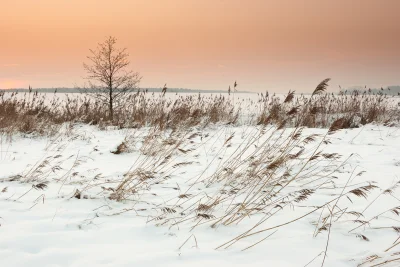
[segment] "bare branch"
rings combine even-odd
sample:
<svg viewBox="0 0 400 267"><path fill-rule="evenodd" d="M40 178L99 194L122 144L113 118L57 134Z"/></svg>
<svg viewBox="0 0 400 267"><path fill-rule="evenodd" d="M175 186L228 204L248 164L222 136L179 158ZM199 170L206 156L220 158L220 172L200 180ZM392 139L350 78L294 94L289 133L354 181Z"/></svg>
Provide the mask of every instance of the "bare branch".
<svg viewBox="0 0 400 267"><path fill-rule="evenodd" d="M116 48L116 38L109 36L103 43L99 43L96 50L89 49L91 55L87 57L90 63L84 63L83 66L87 74L85 78L88 80L89 88L85 88L84 92L104 103L109 105L110 119L113 119L114 106L121 106L125 96L136 89L138 89L141 78L138 72L134 72L127 69L130 66L129 55L126 48L120 49Z"/></svg>

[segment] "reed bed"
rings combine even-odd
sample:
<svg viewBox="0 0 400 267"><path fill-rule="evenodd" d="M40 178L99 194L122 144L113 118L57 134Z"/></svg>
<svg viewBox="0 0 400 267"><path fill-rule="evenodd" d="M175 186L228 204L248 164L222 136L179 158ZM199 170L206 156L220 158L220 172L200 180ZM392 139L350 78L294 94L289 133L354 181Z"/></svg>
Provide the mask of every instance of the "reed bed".
<svg viewBox="0 0 400 267"><path fill-rule="evenodd" d="M204 127L210 124L263 125L274 125L291 127L328 128L336 119L342 118L343 128L357 127L369 123L377 123L389 125L397 124L400 120L400 110L399 99L388 95L383 91L376 93L354 91L350 94L335 94L326 92L329 78L319 84L311 95L296 95L294 91L289 91L284 98L266 93L258 94L258 100L236 98L229 94L223 94L207 96L201 94L185 96L179 95L174 99L165 97L165 93L161 94L149 93L145 90L132 93L115 105L114 116L113 120L109 120L108 108L88 94L83 94L61 97L57 94L19 93L0 92L0 132L12 132L33 133L42 135L56 133L62 123L81 123L97 125L101 128L109 126L115 126L119 128L137 128L151 126L157 126L161 129L174 129L198 126Z"/></svg>
<svg viewBox="0 0 400 267"><path fill-rule="evenodd" d="M372 221L384 215L394 219L400 215L400 206L395 206L367 219L365 212L380 197L386 195L394 196L400 185L399 181L383 190L371 182L354 183L354 179L364 173L348 163L352 156L344 158L339 153L325 152L325 148L331 143L331 137L340 130L372 123L394 126L400 122L400 107L397 98L393 98L382 92L375 94L355 91L350 94L334 94L326 92L329 78L319 84L310 96L297 95L291 91L283 97L261 93L256 101L235 99L231 94L208 96L199 95L179 96L174 99L142 91L130 94L114 110L113 120L108 120L108 109L87 95L62 99L55 94L50 99L48 95L33 93L0 93L0 132L10 138L17 133L49 136L47 155L19 174L6 180L32 184L32 188L15 200L19 200L32 191L45 191L50 183L57 183L61 189L66 185L74 184L76 189L70 198L104 198L112 202L135 203L130 207L119 210L111 209L95 216L113 216L133 211L136 215L146 217L146 222L172 229L189 228L191 232L200 227L220 228L243 225L241 233L228 240L222 240L216 249L220 250L243 244L242 250L250 249L265 241L278 230L295 223L304 218L313 218L313 237L326 235L326 245L321 255L323 267L329 248L329 242L332 228L338 225L363 242L368 242L369 238L365 231ZM111 152L116 161L121 155L131 153L136 155L131 167L120 176L104 178L100 172L91 177L80 168L91 158L77 155L66 156L62 153L67 143L77 139L90 140L90 134L75 131L75 124L90 124L102 129L126 129L126 137ZM360 266L381 266L398 260L398 255L391 250L399 245L398 238L385 252L391 253L388 257L373 255L361 261ZM152 189L168 185L172 192L164 196L157 196ZM361 211L352 209L352 201L365 201L365 209ZM306 128L324 128L323 132L308 134L304 133ZM345 168L347 172L345 182L337 180ZM378 190L382 192L370 202L369 196ZM299 211L288 217L278 216L293 210ZM197 170L195 176L185 176L193 169ZM323 200L314 197L324 195Z"/></svg>

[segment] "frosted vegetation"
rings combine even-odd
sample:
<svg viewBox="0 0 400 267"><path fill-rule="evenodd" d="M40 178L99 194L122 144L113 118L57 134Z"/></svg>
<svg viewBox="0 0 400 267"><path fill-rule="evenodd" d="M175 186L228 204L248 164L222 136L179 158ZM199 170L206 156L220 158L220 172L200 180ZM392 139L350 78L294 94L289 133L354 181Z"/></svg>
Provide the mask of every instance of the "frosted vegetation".
<svg viewBox="0 0 400 267"><path fill-rule="evenodd" d="M400 262L400 115L399 98L380 93L353 92L349 95L327 93L326 88L329 80L323 80L310 96L304 96L289 92L285 95L261 94L181 94L133 92L118 102L110 120L109 109L88 94L69 95L28 93L22 94L2 92L0 98L0 254L4 266L205 266L237 266L242 265L263 266L397 266Z"/></svg>

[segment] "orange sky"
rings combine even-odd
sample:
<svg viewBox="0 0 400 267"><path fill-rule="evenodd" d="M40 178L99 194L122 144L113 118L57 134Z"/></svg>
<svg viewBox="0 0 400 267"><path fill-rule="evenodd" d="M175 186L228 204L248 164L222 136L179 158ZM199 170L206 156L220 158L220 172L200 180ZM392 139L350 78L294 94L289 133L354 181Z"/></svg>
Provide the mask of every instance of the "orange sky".
<svg viewBox="0 0 400 267"><path fill-rule="evenodd" d="M160 87L167 83L169 87L208 89L225 89L237 79L240 90L285 92L290 89L300 91L311 91L323 78L332 77L331 90L337 90L338 83L344 87L356 85L379 86L400 85L400 0L291 0L125 0L0 0L0 88L21 87L70 87L83 84L84 73L82 64L88 54L89 48L93 48L108 35L114 35L122 47L127 47L130 53L133 69L140 72L143 77L141 87Z"/></svg>

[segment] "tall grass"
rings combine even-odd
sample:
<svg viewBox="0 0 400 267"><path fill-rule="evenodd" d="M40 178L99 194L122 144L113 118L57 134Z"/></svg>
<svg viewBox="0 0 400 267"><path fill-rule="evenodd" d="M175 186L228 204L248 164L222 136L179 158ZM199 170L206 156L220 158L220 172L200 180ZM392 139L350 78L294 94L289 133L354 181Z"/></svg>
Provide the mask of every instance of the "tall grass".
<svg viewBox="0 0 400 267"><path fill-rule="evenodd" d="M11 132L34 133L43 135L57 132L61 124L78 122L97 125L101 128L108 126L116 126L120 128L138 128L148 126L157 126L161 129L175 129L221 123L226 124L258 124L266 125L270 124L295 127L303 126L317 128L328 128L332 122L339 118L343 118L343 128L357 127L369 123L382 123L390 125L400 121L400 108L398 99L385 95L383 91L376 94L370 94L366 91L362 92L354 91L351 95L326 93L328 78L318 85L311 96L295 95L295 91L290 91L285 98L261 93L257 101L246 99L236 99L221 94L212 96L198 95L183 96L179 95L174 99L168 98L163 94L151 94L146 91L138 91L127 96L114 112L114 119L110 121L107 107L88 95L71 96L67 94L63 99L58 94L16 93L0 92L0 132Z"/></svg>
<svg viewBox="0 0 400 267"><path fill-rule="evenodd" d="M60 98L57 94L51 95L32 93L23 94L0 92L0 132L10 137L16 133L50 135L49 155L10 180L33 183L32 190L46 190L49 179L63 186L78 176L76 168L87 159L77 157L65 158L61 155L63 150L62 135L70 136L68 140L76 138L71 125L78 123L95 125L102 129L112 126L118 128L143 128L144 135L127 135L112 153L116 156L136 151L139 155L122 177L102 179L100 173L74 193L72 197L81 198L95 188L97 195L116 201L140 201L144 198L149 210L147 222L172 227L189 226L191 230L206 225L215 228L243 224L251 218L258 218L230 240L223 240L217 249L226 249L243 241L251 240L242 250L249 249L266 240L273 232L259 240L254 239L268 231L280 229L312 214L319 214L318 220L314 222L314 237L326 233L327 239L323 262L328 248L332 225L348 220L354 224L347 231L363 241L369 240L362 230L372 219L363 219L363 213L371 204L362 211L353 211L350 202L355 198L365 199L378 187L371 183L352 184L354 177L363 175L353 170L346 183L339 184L335 175L349 160L336 153L325 153L324 149L329 143L330 136L341 129L356 127L369 123L392 125L400 123L400 109L397 98L392 98L381 92L377 94L355 91L349 95L326 93L329 78L317 85L311 96L297 95L292 90L284 97L261 93L256 101L235 99L221 95L207 96L202 95L178 96L174 99L167 98L165 94L151 94L145 91L138 91L128 95L114 112L113 120L109 120L109 109L87 95L83 96ZM178 173L184 173L193 166L199 166L199 154L206 150L205 146L210 140L221 141L219 145L213 145L213 155L200 169L198 175L186 179L172 188L176 193L168 195L169 200L152 194L151 199L145 197L154 187L165 184ZM321 191L331 193L330 199L316 206L309 206L303 214L278 223L273 220L285 210L297 208ZM206 126L221 125L244 125L242 133L235 127L210 127L216 130L212 136L204 133ZM326 128L324 134L304 134L305 127ZM400 208L394 207L376 216L384 214L400 215ZM393 194L397 185L382 192ZM109 215L121 214L112 210Z"/></svg>

